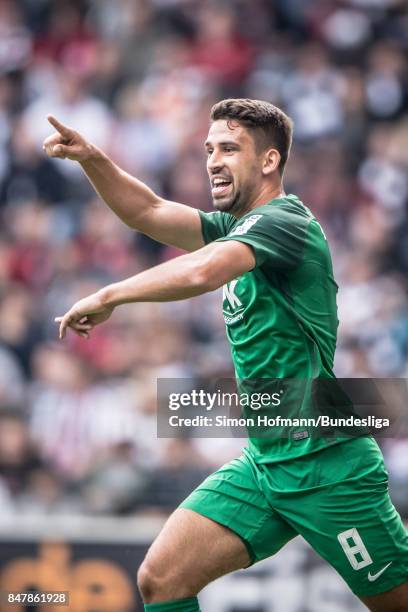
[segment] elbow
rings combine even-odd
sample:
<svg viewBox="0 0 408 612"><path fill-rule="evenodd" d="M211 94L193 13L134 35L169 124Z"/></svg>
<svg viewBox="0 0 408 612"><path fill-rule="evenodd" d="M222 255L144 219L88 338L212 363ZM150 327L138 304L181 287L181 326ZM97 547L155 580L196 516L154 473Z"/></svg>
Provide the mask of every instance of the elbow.
<svg viewBox="0 0 408 612"><path fill-rule="evenodd" d="M204 293L213 291L219 288L224 282L218 278L211 266L207 263L203 263L195 266L192 272L192 282L198 293Z"/></svg>

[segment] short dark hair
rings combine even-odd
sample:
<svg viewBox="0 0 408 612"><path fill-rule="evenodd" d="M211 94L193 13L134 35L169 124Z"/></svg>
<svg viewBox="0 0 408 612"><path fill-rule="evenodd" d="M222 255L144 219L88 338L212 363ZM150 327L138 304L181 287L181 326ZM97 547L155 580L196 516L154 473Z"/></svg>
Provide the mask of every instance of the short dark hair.
<svg viewBox="0 0 408 612"><path fill-rule="evenodd" d="M223 120L236 120L253 133L256 149L260 152L272 145L279 151L281 158L278 170L282 176L284 168L288 158L292 142L293 122L282 110L270 103L265 101L244 98L240 99L226 99L217 103L212 107L210 115L211 121Z"/></svg>

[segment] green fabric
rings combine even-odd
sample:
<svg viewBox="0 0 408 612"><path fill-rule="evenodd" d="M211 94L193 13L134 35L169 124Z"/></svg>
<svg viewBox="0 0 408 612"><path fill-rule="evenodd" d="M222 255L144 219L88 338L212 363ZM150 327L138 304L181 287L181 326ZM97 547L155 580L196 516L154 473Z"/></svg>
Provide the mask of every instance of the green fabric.
<svg viewBox="0 0 408 612"><path fill-rule="evenodd" d="M145 612L200 612L198 601L197 597L192 597L194 598L181 599L164 602L149 604L145 604L144 607Z"/></svg>
<svg viewBox="0 0 408 612"><path fill-rule="evenodd" d="M266 415L303 418L315 416L312 395L312 380L318 377L335 378L332 371L338 323L336 301L337 285L334 280L330 252L322 229L312 214L296 196L290 195L272 201L251 211L239 220L226 213L200 213L204 240L208 242L234 240L248 244L255 254L256 268L228 283L223 290L223 311L227 334L240 391L245 391L249 383L252 391L282 392L279 410L272 406L263 409ZM249 449L257 463L268 463L295 458L341 442L341 439L324 437L311 428L302 426L268 428L261 433L258 428L249 432ZM298 382L284 386L277 380L273 386L259 383L260 379L284 379ZM253 410L247 409L244 416L254 416Z"/></svg>
<svg viewBox="0 0 408 612"><path fill-rule="evenodd" d="M361 596L374 595L390 589L406 581L408 574L408 534L389 496L387 484L387 474L379 447L371 437L356 438L309 455L281 463L257 464L248 451L207 478L181 505L229 528L241 538L249 552L249 561L253 563L272 556L290 540L299 534L325 559L335 568L355 593ZM386 570L372 582L369 575L375 575L388 565Z"/></svg>

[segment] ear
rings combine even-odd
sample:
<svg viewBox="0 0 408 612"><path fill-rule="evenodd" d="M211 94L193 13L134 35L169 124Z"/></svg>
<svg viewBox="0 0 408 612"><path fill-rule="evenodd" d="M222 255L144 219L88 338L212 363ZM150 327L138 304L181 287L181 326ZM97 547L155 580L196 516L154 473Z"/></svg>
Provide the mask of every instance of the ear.
<svg viewBox="0 0 408 612"><path fill-rule="evenodd" d="M281 159L281 155L277 149L269 149L265 152L263 161L262 170L263 175L269 175L277 170Z"/></svg>

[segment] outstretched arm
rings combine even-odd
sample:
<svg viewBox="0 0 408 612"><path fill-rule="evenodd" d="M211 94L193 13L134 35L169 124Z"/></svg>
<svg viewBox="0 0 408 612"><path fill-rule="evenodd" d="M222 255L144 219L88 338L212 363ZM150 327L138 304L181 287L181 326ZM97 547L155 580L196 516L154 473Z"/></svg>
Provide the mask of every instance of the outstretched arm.
<svg viewBox="0 0 408 612"><path fill-rule="evenodd" d="M107 286L96 293L79 301L62 317L56 317L56 322L60 324L59 335L61 339L65 336L67 327L71 327L77 334L87 337L94 326L108 319L116 306L133 302L156 302L180 300L196 296L214 290L255 267L255 258L251 247L243 243L233 240L222 242L214 242L198 250L194 253L181 256L122 281Z"/></svg>
<svg viewBox="0 0 408 612"><path fill-rule="evenodd" d="M87 141L76 131L62 124L52 115L47 119L56 131L44 141L43 147L48 156L64 159L68 159L79 162L83 170L97 192L111 209L116 214L128 225L160 242L190 251L196 250L204 245L201 229L201 222L197 209L161 198L146 185L120 168L102 151Z"/></svg>

